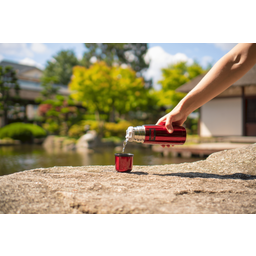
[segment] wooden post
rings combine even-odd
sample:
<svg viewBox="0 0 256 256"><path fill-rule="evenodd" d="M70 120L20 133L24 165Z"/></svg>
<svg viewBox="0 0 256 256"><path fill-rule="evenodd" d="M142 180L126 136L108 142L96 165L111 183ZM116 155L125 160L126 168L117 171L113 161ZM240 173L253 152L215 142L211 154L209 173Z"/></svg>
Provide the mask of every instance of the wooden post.
<svg viewBox="0 0 256 256"><path fill-rule="evenodd" d="M197 127L199 137L201 138L201 133L200 135L201 130L200 125L201 127L201 107L199 108L199 112L198 125L198 129Z"/></svg>

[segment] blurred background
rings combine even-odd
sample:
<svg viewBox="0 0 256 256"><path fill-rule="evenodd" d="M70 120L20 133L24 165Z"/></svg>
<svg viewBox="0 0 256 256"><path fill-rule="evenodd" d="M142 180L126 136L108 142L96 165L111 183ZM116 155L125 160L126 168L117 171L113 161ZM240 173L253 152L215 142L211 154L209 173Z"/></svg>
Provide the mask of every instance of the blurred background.
<svg viewBox="0 0 256 256"><path fill-rule="evenodd" d="M177 104L203 77L218 60L237 44L231 43L200 44L195 43L64 43L0 43L0 175L36 168L53 166L114 165L114 152L121 152L126 130L130 126L156 123L158 119L173 109ZM256 142L256 66L250 72L224 92L191 114L184 125L187 130L187 140L184 146L178 146L171 148L163 148L159 146L147 146L129 142L125 152L134 153L134 163L139 165L180 163L204 159L211 153Z"/></svg>

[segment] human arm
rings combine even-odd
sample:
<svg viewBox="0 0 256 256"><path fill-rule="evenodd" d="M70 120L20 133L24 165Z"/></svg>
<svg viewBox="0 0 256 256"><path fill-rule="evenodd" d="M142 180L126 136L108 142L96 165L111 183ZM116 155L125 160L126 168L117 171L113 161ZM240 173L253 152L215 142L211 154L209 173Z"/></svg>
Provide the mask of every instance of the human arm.
<svg viewBox="0 0 256 256"><path fill-rule="evenodd" d="M242 43L237 45L233 49L220 59L204 77L179 103L172 111L163 117L158 120L157 124L165 123L167 129L171 134L173 131L173 124L182 125L186 120L188 115L201 106L215 97L221 93L229 87L236 81L248 72L256 63L256 43Z"/></svg>

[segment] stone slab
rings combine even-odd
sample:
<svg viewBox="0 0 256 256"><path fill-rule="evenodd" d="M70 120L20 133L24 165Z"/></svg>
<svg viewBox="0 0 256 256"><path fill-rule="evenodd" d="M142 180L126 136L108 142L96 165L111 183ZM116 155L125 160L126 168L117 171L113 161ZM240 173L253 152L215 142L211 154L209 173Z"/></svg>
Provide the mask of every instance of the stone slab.
<svg viewBox="0 0 256 256"><path fill-rule="evenodd" d="M92 166L40 168L12 174L0 177L0 213L25 214L37 213L44 214L82 213L115 214L123 213L148 214L239 214L256 213L256 143L245 147L218 152L211 155L205 160L191 163L147 166L134 166L132 173L116 173L114 166Z"/></svg>

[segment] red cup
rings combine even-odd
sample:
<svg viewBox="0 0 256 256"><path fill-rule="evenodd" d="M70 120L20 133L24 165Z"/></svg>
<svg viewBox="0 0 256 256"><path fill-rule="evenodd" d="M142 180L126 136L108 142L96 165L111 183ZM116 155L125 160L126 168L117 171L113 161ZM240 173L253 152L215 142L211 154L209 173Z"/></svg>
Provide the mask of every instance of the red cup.
<svg viewBox="0 0 256 256"><path fill-rule="evenodd" d="M133 164L133 154L127 153L116 153L115 156L115 165L116 171L121 172L130 172L132 170Z"/></svg>

